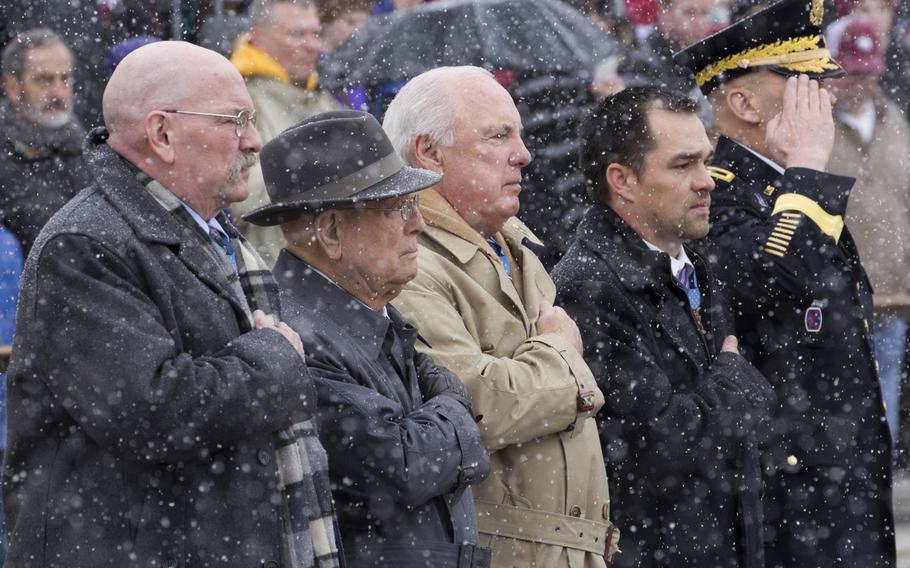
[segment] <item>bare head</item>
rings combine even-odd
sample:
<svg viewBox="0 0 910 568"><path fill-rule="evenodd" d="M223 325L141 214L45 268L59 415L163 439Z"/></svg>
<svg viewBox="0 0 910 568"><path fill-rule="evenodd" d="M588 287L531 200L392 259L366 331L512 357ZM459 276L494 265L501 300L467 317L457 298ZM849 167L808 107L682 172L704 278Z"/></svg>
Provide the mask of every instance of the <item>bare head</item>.
<svg viewBox="0 0 910 568"><path fill-rule="evenodd" d="M507 219L518 212L521 187L521 169L530 163L531 157L521 138L522 125L520 116L509 93L485 70L475 67L443 67L421 74L403 87L389 107L383 125L400 155L412 165L434 171L443 175L443 180L434 187L470 226L485 237L498 232Z"/></svg>
<svg viewBox="0 0 910 568"><path fill-rule="evenodd" d="M255 163L261 140L253 124L248 122L242 130L231 118L194 114L205 113L236 116L243 112L252 113L253 105L241 76L229 61L215 52L184 42L165 41L146 45L129 54L117 67L104 92L102 104L104 119L110 133L109 146L192 206L203 218L210 218L228 204L245 199L248 193L247 182L249 168Z"/></svg>

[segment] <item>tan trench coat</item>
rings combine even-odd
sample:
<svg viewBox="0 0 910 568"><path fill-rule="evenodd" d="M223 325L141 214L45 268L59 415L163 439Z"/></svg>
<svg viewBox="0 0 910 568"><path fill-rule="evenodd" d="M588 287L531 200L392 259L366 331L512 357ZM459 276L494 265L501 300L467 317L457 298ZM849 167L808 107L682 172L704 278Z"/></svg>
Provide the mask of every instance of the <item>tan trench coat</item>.
<svg viewBox="0 0 910 568"><path fill-rule="evenodd" d="M504 272L501 261L479 234L472 230L439 194L430 189L421 195L421 209L429 228L420 238L419 274L393 303L420 331L432 348L422 347L436 362L453 370L469 387L482 436L492 459L493 474L475 490L481 545L493 547L493 567L595 568L605 566L604 551L610 537L613 550L618 536L609 522L609 495L601 446L593 416L605 401L581 355L561 335L536 333L536 322L541 301L553 302L556 289L541 263L522 240L540 244L520 221L511 218L498 235L512 253L513 276L521 292ZM578 402L579 392L589 392L594 407L580 412Z"/></svg>

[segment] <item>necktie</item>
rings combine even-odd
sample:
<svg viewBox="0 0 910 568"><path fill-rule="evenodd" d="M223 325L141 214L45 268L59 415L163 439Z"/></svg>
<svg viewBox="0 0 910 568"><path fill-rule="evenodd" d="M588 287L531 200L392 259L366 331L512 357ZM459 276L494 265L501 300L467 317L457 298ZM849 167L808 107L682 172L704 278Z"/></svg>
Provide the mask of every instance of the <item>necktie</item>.
<svg viewBox="0 0 910 568"><path fill-rule="evenodd" d="M697 284L694 266L686 264L676 275L676 280L678 285L687 295L690 306L693 311L700 309L701 295Z"/></svg>
<svg viewBox="0 0 910 568"><path fill-rule="evenodd" d="M511 267L507 257L504 252L502 248L499 244L494 237L488 237L486 240L491 247L498 255L503 265L505 271L507 275L511 278Z"/></svg>
<svg viewBox="0 0 910 568"><path fill-rule="evenodd" d="M215 226L209 225L209 232L212 239L224 252L236 272L237 270L237 263L234 248L227 234Z"/></svg>

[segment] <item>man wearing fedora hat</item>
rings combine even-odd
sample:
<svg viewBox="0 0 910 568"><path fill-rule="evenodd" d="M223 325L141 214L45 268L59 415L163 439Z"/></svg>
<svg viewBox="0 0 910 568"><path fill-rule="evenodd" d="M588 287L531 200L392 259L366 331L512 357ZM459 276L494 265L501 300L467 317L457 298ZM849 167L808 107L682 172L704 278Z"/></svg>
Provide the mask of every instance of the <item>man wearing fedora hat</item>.
<svg viewBox="0 0 910 568"><path fill-rule="evenodd" d="M316 115L286 130L262 149L261 164L271 203L245 214L245 220L258 225L280 225L289 244L279 255L273 271L287 298L284 304L286 320L301 336L318 392L318 426L327 453L345 555L353 566L438 567L488 567L490 551L478 545L471 485L486 478L491 468L474 418L467 389L454 374L415 350L419 332L389 303L417 273L417 237L425 228L415 193L440 181L439 174L404 166L378 122L366 112L334 111Z"/></svg>
<svg viewBox="0 0 910 568"><path fill-rule="evenodd" d="M852 567L892 567L896 559L891 505L891 442L884 413L873 340L872 290L853 236L844 222L855 179L826 172L835 137L831 98L820 81L845 74L827 48L821 28L824 18L823 0L783 0L678 53L674 58L690 67L713 108L720 137L710 169L718 186L713 193L709 254L732 294L737 330L746 356L774 385L780 403L770 427L762 433L765 486L766 565L770 568L801 566Z"/></svg>

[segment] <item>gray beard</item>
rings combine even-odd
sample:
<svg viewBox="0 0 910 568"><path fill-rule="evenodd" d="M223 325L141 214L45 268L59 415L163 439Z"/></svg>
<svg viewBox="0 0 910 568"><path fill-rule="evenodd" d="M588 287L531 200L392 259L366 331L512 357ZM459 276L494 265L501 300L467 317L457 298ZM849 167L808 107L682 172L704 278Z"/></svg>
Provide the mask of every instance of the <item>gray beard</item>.
<svg viewBox="0 0 910 568"><path fill-rule="evenodd" d="M45 113L29 108L24 113L28 121L43 127L54 130L61 128L69 123L73 117L73 112L70 110L51 113Z"/></svg>

